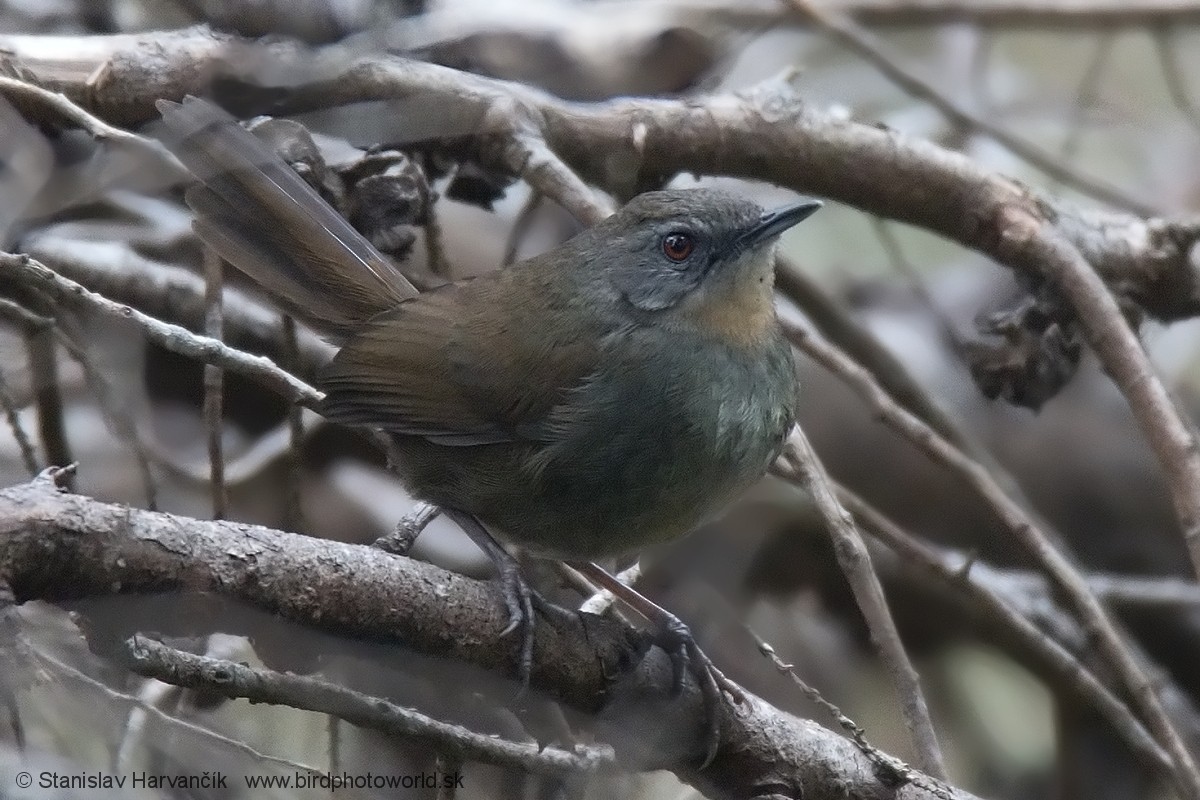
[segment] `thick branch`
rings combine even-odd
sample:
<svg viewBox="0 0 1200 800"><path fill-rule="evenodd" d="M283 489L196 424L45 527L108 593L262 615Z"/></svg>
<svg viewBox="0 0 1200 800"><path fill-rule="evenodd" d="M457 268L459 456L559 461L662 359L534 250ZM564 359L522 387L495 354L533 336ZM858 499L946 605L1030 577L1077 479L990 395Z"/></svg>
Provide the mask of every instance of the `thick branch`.
<svg viewBox="0 0 1200 800"><path fill-rule="evenodd" d="M490 585L382 551L233 523L202 521L107 504L57 490L49 473L35 481L0 491L0 580L10 585L17 602L142 593L200 592L253 605L288 619L343 636L395 644L507 674L512 673L518 642L498 636L508 620ZM623 763L641 769L668 768L712 797L747 797L756 793L818 800L851 796L875 800L967 800L971 796L922 776L898 789L877 777L870 760L849 741L813 723L792 717L753 696L724 714L718 757L707 770L695 770L700 740L679 733L703 730L700 690L689 682L679 700L670 701L671 670L668 656L655 648L631 670L631 647L641 649L645 641L614 621L583 614L574 620L538 618L532 685L583 712L600 713Z"/></svg>
<svg viewBox="0 0 1200 800"><path fill-rule="evenodd" d="M471 137L503 167L513 168L512 149L539 140L582 177L620 196L676 173L718 174L757 179L841 201L877 215L926 228L991 257L1035 279L1043 278L1036 265L1012 257L1001 236L1013 208L1045 220L1074 245L1110 285L1164 321L1200 313L1200 280L1189 254L1200 233L1196 222L1174 222L1078 209L983 168L959 153L808 106L790 81L773 81L747 93L672 100L625 99L599 104L569 103L527 87L400 58L370 57L346 65L347 55L335 49L314 52L282 42L267 46L195 28L142 36L82 37L62 43L38 37L0 36L0 46L29 74L113 124L135 125L156 119L155 100L208 93L215 76L257 82L265 62L294 82L257 93L239 113L290 113L366 101L389 101L398 141L435 137ZM565 196L554 198L576 208L587 207L578 187L559 184Z"/></svg>

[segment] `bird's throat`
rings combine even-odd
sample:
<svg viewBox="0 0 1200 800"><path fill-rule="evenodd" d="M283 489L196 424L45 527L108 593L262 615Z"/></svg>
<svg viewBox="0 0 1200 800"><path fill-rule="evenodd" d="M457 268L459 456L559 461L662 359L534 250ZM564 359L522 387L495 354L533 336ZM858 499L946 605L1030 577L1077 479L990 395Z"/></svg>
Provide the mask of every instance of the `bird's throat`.
<svg viewBox="0 0 1200 800"><path fill-rule="evenodd" d="M732 345L749 348L759 346L775 331L775 313L773 300L774 274L767 264L736 265L729 275L708 282L681 303L679 310L696 328Z"/></svg>

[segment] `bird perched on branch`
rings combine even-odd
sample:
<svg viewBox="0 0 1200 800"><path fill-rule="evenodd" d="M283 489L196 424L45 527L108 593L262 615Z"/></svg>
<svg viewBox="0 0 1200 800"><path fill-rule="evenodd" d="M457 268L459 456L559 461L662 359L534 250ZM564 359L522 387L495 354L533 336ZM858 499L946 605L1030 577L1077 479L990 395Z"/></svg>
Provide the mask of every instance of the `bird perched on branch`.
<svg viewBox="0 0 1200 800"><path fill-rule="evenodd" d="M577 562L625 554L687 533L765 474L794 419L795 381L791 350L781 333L773 306L773 249L778 236L821 205L810 200L767 212L749 200L707 189L650 192L636 197L616 213L549 252L498 271L418 294L402 274L269 149L217 107L191 97L182 104L160 102L170 147L202 182L186 192L198 235L219 254L258 283L304 321L339 338L344 346L320 374L325 414L334 421L383 429L393 442L395 471L415 495L440 506L483 548L499 568L512 629L522 630L521 678L529 679L535 595L500 542L514 543L537 555ZM681 653L698 653L681 623L670 622Z"/></svg>

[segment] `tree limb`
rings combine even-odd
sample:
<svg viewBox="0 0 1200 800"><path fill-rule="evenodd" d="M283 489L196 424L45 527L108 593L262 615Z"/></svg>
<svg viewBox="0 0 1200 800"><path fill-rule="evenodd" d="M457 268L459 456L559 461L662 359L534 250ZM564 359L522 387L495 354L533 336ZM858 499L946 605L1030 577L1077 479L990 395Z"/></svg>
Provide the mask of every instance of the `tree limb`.
<svg viewBox="0 0 1200 800"><path fill-rule="evenodd" d="M379 550L223 521L203 521L114 505L59 491L52 469L31 482L0 491L0 577L18 603L37 598L54 601L122 594L183 592L248 603L289 620L343 636L399 645L505 674L513 672L518 642L498 637L508 620L491 585ZM648 639L611 620L583 614L573 621L538 617L532 685L580 711L597 714L624 767L671 770L712 798L775 796L823 800L850 796L871 800L970 800L971 795L914 772L914 780L900 787L885 783L870 760L854 744L812 722L794 718L752 695L723 714L719 755L710 767L699 772L703 707L699 688L689 681L678 699L670 701L671 669L668 655L655 647L631 668L630 657L646 651ZM206 626L207 622L194 616L176 623Z"/></svg>

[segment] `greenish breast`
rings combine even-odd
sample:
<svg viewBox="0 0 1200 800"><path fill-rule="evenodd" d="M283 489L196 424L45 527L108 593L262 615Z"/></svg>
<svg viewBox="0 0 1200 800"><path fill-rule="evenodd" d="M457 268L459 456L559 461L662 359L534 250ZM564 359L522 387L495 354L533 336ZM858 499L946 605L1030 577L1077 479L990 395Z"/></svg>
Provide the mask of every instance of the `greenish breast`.
<svg viewBox="0 0 1200 800"><path fill-rule="evenodd" d="M697 338L683 338L670 349L648 347L634 335L623 338L621 348L573 398L560 438L539 451L529 462L538 500L525 516L527 530L519 540L549 554L593 558L628 552L687 533L731 501L761 477L777 453L793 415L795 384L790 347L778 336L751 351ZM556 524L573 527L570 542L563 548L564 531L549 529Z"/></svg>

